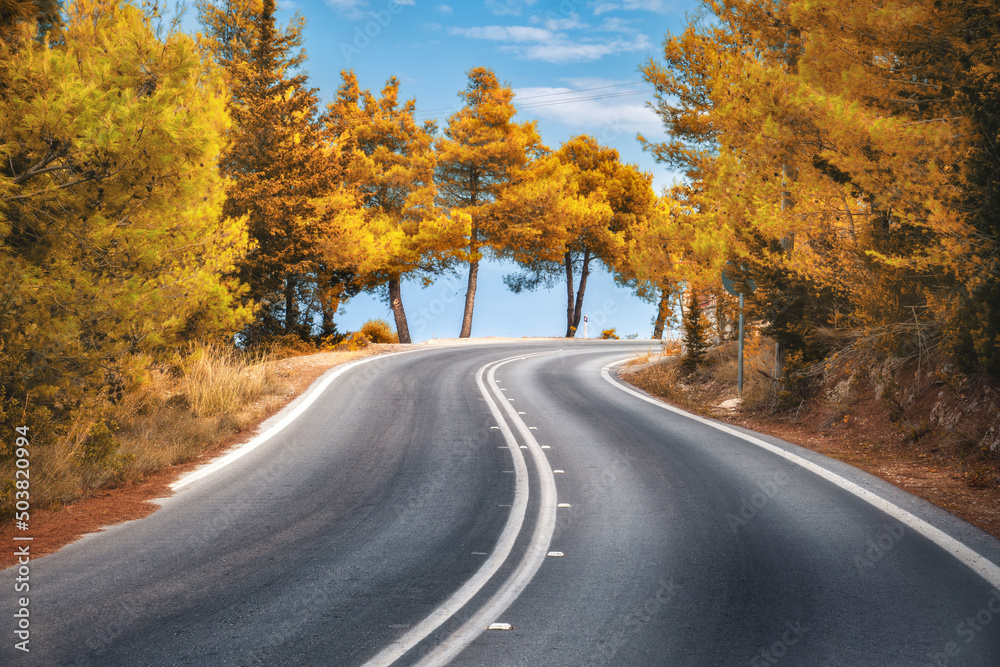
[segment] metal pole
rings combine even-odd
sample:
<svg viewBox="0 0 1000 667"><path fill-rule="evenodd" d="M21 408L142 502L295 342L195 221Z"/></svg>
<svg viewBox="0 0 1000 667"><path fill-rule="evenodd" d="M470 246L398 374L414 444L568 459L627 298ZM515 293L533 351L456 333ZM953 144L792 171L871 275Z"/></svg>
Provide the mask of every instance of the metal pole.
<svg viewBox="0 0 1000 667"><path fill-rule="evenodd" d="M742 398L743 388L744 352L744 296L742 291L739 296L739 316L738 363L738 372L737 385L739 398Z"/></svg>

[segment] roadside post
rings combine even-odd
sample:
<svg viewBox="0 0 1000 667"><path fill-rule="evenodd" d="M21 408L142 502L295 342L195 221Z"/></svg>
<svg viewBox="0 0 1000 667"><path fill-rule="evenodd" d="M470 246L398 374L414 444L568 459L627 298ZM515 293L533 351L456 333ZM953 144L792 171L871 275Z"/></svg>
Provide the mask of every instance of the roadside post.
<svg viewBox="0 0 1000 667"><path fill-rule="evenodd" d="M721 273L721 277L722 283L727 292L739 298L738 335L738 368L737 383L738 397L742 398L743 389L744 363L744 327L745 323L744 308L744 295L742 291L737 291L732 275L728 272L734 272L735 266L732 262L727 262ZM751 293L756 287L752 280L747 277L747 283ZM741 265L740 269L742 273L743 268Z"/></svg>

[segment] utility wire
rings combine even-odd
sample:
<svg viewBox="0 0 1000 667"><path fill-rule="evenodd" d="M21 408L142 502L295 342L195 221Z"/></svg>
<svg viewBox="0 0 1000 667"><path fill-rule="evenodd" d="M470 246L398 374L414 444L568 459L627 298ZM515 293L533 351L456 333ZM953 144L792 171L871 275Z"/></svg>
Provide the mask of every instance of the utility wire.
<svg viewBox="0 0 1000 667"><path fill-rule="evenodd" d="M585 101L623 97L639 94L648 94L652 92L651 88L650 90L646 90L624 91L610 94L578 97L568 97L564 99L553 100L528 104L519 104L516 98L514 102L514 106L519 109L527 109L558 105L575 103ZM425 111L415 113L414 118L418 120L424 120L432 117L432 111L451 111L456 112L465 107L451 107ZM569 91L559 94L569 95L584 91ZM554 94L542 95L536 97L546 97ZM534 99L535 97L520 98L523 99Z"/></svg>
<svg viewBox="0 0 1000 667"><path fill-rule="evenodd" d="M550 93L525 97L515 96L516 98L521 100L560 95L573 94L598 90L636 85L642 85L643 82L630 82L626 83L616 84L611 85ZM459 107L451 106L449 107L435 108L418 111L421 115L431 114L440 111L455 111L464 107Z"/></svg>

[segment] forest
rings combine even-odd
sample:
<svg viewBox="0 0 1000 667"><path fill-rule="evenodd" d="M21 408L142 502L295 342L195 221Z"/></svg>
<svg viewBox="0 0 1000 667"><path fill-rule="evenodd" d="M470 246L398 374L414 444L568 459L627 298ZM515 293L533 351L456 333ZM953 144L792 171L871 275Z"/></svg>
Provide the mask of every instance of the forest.
<svg viewBox="0 0 1000 667"><path fill-rule="evenodd" d="M518 121L512 88L485 65L470 68L459 110L443 121L415 121L416 100L401 100L395 77L372 92L348 69L326 107L304 73L303 18L278 26L273 0L203 0L196 6L203 33L192 37L161 19L161 6L118 0L0 0L0 421L8 435L26 427L50 463L36 473L62 479L43 502L55 506L102 484L124 483L144 470L119 445L130 413L155 413L168 399L150 390L156 376L189 376L209 352L243 358L284 349L321 350L345 340L334 319L341 304L362 291L381 295L391 310L399 343L411 342L400 285L458 273L467 283L460 337L471 337L479 264L485 258L508 260L520 269L506 281L513 292L565 282L567 338L579 328L589 271L598 264L659 309L651 337L674 325L679 306L710 300L716 311L717 338L730 337L736 301L719 283L724 265L746 296L749 326L779 345L774 382L798 388L821 368L941 355L963 373L1000 376L1000 51L996 0L953 0L706 0L683 33L666 35L660 55L638 65L669 139L659 143L637 137L647 151L685 177L667 192L654 193L651 175L621 161L616 150L584 134L549 148L532 121ZM2 488L0 515L13 516L14 481ZM14 436L0 442L0 467L12 468Z"/></svg>

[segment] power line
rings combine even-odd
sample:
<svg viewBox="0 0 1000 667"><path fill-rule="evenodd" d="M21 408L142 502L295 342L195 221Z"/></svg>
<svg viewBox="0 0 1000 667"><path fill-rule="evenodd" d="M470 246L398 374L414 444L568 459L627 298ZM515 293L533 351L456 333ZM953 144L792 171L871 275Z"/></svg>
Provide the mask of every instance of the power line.
<svg viewBox="0 0 1000 667"><path fill-rule="evenodd" d="M569 90L532 96L522 97L515 95L515 98L523 100L560 95L573 94L598 90L636 85L637 84L642 84L642 82L629 82L625 83L574 90ZM464 107L449 106L451 107L434 108L418 111L422 115L430 114L440 111L455 111Z"/></svg>
<svg viewBox="0 0 1000 667"><path fill-rule="evenodd" d="M561 99L522 105L515 98L514 105L519 109L527 109L596 100L629 96L639 94L651 94L652 88L644 90L624 91L610 94L578 97L568 97ZM432 111L458 111L465 107L451 107L418 112L414 115L415 119L424 120L432 117ZM563 93L556 93L526 97L520 99L534 99L559 95L569 95L587 91L613 87L609 86L592 89L582 89L578 91L567 91Z"/></svg>
<svg viewBox="0 0 1000 667"><path fill-rule="evenodd" d="M615 94L592 96L562 100L557 100L520 106L521 109L526 109L578 102L610 98L624 97L630 95L645 94L651 91L645 90L639 90L637 91L631 91Z"/></svg>

